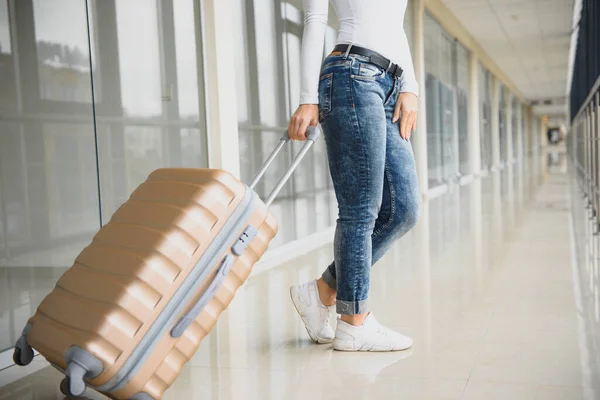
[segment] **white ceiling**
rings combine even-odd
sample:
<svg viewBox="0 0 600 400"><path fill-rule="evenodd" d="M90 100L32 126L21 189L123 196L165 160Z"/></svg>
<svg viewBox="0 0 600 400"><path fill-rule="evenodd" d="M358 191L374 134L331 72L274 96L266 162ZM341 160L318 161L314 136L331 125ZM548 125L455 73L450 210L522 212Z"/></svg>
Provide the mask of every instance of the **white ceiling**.
<svg viewBox="0 0 600 400"><path fill-rule="evenodd" d="M567 92L568 66L570 39L573 16L574 0L442 0L489 55L529 100L535 100L564 97Z"/></svg>

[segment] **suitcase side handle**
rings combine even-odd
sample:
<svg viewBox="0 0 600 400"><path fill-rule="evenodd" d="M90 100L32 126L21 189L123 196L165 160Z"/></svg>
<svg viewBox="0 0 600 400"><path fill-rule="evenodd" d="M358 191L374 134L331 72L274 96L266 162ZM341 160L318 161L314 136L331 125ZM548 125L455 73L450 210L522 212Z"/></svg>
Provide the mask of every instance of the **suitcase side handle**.
<svg viewBox="0 0 600 400"><path fill-rule="evenodd" d="M235 261L235 257L229 253L221 262L215 277L206 290L189 311L179 319L170 332L171 337L178 338L182 336L185 331L198 317L212 298L215 296L217 291L221 286Z"/></svg>
<svg viewBox="0 0 600 400"><path fill-rule="evenodd" d="M268 207L273 201L287 182L310 148L321 135L321 129L318 127L309 127L307 129L307 139L301 150L297 153L289 167L286 170L266 199L265 203ZM288 132L287 130L281 138L279 143L271 153L248 186L253 189L263 176L282 149L290 140Z"/></svg>

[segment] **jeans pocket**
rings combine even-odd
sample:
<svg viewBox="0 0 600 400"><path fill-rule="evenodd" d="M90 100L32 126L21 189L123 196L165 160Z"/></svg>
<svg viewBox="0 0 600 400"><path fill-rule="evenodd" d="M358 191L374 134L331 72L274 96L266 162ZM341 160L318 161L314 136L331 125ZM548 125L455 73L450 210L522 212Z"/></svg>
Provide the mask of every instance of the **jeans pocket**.
<svg viewBox="0 0 600 400"><path fill-rule="evenodd" d="M332 103L331 105L332 97L332 87L333 73L323 74L320 78L318 91L319 103L319 120L323 119L326 115L330 113L332 109Z"/></svg>
<svg viewBox="0 0 600 400"><path fill-rule="evenodd" d="M385 75L386 71L382 68L374 64L370 63L362 62L358 62L358 69L352 77L356 79L367 80L376 80L381 78Z"/></svg>

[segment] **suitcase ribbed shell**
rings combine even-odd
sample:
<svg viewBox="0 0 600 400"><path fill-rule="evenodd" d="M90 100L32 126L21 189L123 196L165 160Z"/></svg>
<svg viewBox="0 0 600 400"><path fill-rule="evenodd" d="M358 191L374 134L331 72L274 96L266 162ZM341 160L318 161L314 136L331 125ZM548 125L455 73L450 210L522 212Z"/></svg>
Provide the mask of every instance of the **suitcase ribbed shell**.
<svg viewBox="0 0 600 400"><path fill-rule="evenodd" d="M204 169L161 169L152 173L146 182L138 187L82 252L57 283L56 287L42 302L30 322L32 326L27 336L28 343L55 365L65 369L64 353L73 345L83 348L102 361L104 368L101 374L88 383L95 386L104 384L117 373L209 245L244 197L246 186L225 171ZM139 392L145 392L158 400L173 382L185 364L195 353L202 339L210 332L220 314L230 303L236 291L243 283L277 231L277 222L262 201L254 198L250 223L259 230L245 252L237 259L217 293L194 322L179 339L167 335L162 337L133 380L119 392L107 394L114 398L128 398ZM208 286L218 267L216 263L211 274L189 304L188 309ZM230 238L232 244L241 231Z"/></svg>

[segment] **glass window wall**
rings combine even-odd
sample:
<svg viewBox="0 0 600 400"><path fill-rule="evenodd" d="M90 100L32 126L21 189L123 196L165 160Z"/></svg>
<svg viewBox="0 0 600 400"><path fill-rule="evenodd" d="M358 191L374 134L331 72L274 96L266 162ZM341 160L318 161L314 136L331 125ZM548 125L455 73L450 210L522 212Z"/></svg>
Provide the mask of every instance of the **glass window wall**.
<svg viewBox="0 0 600 400"><path fill-rule="evenodd" d="M479 73L479 88L480 110L480 138L481 160L481 168L487 170L492 166L493 161L492 138L491 112L492 108L492 77L489 71L484 66L480 64Z"/></svg>
<svg viewBox="0 0 600 400"><path fill-rule="evenodd" d="M469 166L469 152L468 131L469 127L468 122L469 106L469 52L458 40L455 44L455 71L456 93L457 115L457 122L459 145L460 174L466 175L470 173Z"/></svg>
<svg viewBox="0 0 600 400"><path fill-rule="evenodd" d="M519 134L519 130L521 126L521 115L520 110L521 108L520 103L517 98L513 96L511 105L512 109L512 152L513 160L518 159L519 153L518 155L519 149L519 141L520 139Z"/></svg>
<svg viewBox="0 0 600 400"><path fill-rule="evenodd" d="M297 2L262 0L238 0L237 6L233 7L237 30L235 39L237 47L236 56L240 71L247 71L237 76L238 98L238 112L240 151L243 179L249 181L287 128L289 118L298 105L300 89L300 54L303 26L303 13ZM324 140L320 140L306 157L301 166L273 204L273 211L280 222L280 232L273 242L272 247L322 230L333 225L338 213L329 176ZM294 143L277 160L257 187L257 192L264 197L275 184L283 170L289 165L292 156L302 144ZM331 51L335 44L335 29L328 27L324 55ZM312 214L316 218L305 218Z"/></svg>
<svg viewBox="0 0 600 400"><path fill-rule="evenodd" d="M0 0L0 180L0 292L5 295L0 312L0 326L9 327L0 336L0 350L12 346L25 323L42 298L102 224L107 223L115 210L153 169L161 167L207 167L207 159L199 2L192 0L133 0L127 1L73 0Z"/></svg>
<svg viewBox="0 0 600 400"><path fill-rule="evenodd" d="M528 137L527 128L527 106L523 105L521 107L521 125L522 133L521 137L522 145L522 152L523 156L526 156L529 152L529 148L527 137Z"/></svg>
<svg viewBox="0 0 600 400"><path fill-rule="evenodd" d="M465 174L469 173L468 130L469 55L467 49L448 34L427 12L424 21L425 68L426 76L424 85L427 111L427 133L429 186L431 188L450 182L455 179L460 173Z"/></svg>
<svg viewBox="0 0 600 400"><path fill-rule="evenodd" d="M508 146L507 148L508 141L507 137L508 133L508 122L507 103L509 94L507 90L503 84L499 84L500 95L499 114L499 137L500 155L500 159L501 163L506 163L508 160Z"/></svg>

